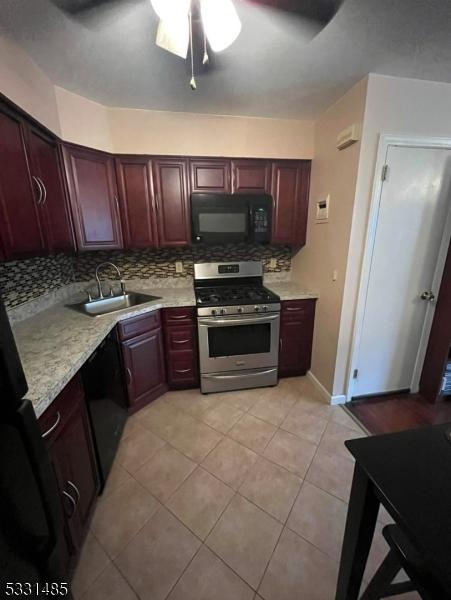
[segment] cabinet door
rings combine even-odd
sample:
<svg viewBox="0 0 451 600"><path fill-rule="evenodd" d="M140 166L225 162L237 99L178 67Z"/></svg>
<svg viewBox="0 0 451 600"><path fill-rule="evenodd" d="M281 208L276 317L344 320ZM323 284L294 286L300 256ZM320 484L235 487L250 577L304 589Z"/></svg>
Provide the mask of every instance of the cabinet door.
<svg viewBox="0 0 451 600"><path fill-rule="evenodd" d="M78 249L83 250L113 249L122 248L122 239L118 206L113 158L105 153L68 146L64 147L64 153L70 196Z"/></svg>
<svg viewBox="0 0 451 600"><path fill-rule="evenodd" d="M217 192L230 193L230 161L226 161L214 159L195 159L190 161L191 188L191 192Z"/></svg>
<svg viewBox="0 0 451 600"><path fill-rule="evenodd" d="M311 340L305 338L309 338L307 329L309 324L302 322L282 322L280 330L279 372L279 376L300 375L305 374L310 367L311 347Z"/></svg>
<svg viewBox="0 0 451 600"><path fill-rule="evenodd" d="M145 157L122 157L116 158L116 172L119 194L125 248L157 247L157 236L156 217L154 205L151 161Z"/></svg>
<svg viewBox="0 0 451 600"><path fill-rule="evenodd" d="M59 152L57 141L46 135L36 128L27 127L27 144L29 152L32 175L40 180L42 192L42 200L40 204L40 213L47 243L48 250L52 252L70 250L74 248L74 241L68 208L64 189Z"/></svg>
<svg viewBox="0 0 451 600"><path fill-rule="evenodd" d="M271 162L264 160L244 160L236 160L232 161L232 193L271 193Z"/></svg>
<svg viewBox="0 0 451 600"><path fill-rule="evenodd" d="M187 246L191 244L190 207L188 194L187 175L188 167L186 159L174 159L156 158L153 163L153 175L155 190L158 221L158 230L159 244L163 246Z"/></svg>
<svg viewBox="0 0 451 600"><path fill-rule="evenodd" d="M164 393L167 390L164 363L162 337L162 332L160 328L123 342L122 347L123 359L125 368L130 412L134 412Z"/></svg>
<svg viewBox="0 0 451 600"><path fill-rule="evenodd" d="M274 202L272 243L288 244L300 247L305 244L308 207L308 201L310 166L310 161L279 161L272 164L272 193Z"/></svg>
<svg viewBox="0 0 451 600"><path fill-rule="evenodd" d="M37 203L42 199L38 187L34 188L30 174L25 145L24 128L22 120L12 111L0 104L0 232L2 240L4 257L8 260L45 253L45 242L41 228Z"/></svg>

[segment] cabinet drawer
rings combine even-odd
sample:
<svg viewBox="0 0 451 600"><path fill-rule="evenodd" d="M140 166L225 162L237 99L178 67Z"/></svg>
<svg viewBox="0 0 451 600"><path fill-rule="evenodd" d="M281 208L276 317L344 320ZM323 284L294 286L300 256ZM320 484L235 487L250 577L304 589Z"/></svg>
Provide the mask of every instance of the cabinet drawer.
<svg viewBox="0 0 451 600"><path fill-rule="evenodd" d="M195 348L195 328L191 325L187 326L173 326L165 328L165 339L167 351L193 351Z"/></svg>
<svg viewBox="0 0 451 600"><path fill-rule="evenodd" d="M163 319L165 323L170 324L177 324L194 323L195 317L195 307L179 307L177 308L168 308L163 310Z"/></svg>
<svg viewBox="0 0 451 600"><path fill-rule="evenodd" d="M295 321L313 317L315 308L315 299L309 299L305 300L297 300L283 301L281 305L281 317L282 321Z"/></svg>
<svg viewBox="0 0 451 600"><path fill-rule="evenodd" d="M84 394L81 381L80 376L76 374L63 389L52 403L39 418L38 422L43 436L47 443L51 443L54 439L65 426L71 415L77 408L84 398Z"/></svg>
<svg viewBox="0 0 451 600"><path fill-rule="evenodd" d="M135 337L141 334L159 328L161 323L159 311L153 311L155 312L148 313L127 319L118 323L118 328L119 336L122 341Z"/></svg>
<svg viewBox="0 0 451 600"><path fill-rule="evenodd" d="M168 381L171 387L197 385L198 379L198 367L195 353L191 352L168 353L168 362L167 367Z"/></svg>

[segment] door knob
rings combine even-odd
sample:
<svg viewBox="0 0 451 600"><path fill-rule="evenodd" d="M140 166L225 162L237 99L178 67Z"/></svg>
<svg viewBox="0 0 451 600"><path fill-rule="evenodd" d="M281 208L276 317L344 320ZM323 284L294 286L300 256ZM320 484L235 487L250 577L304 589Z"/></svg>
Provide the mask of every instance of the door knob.
<svg viewBox="0 0 451 600"><path fill-rule="evenodd" d="M432 291L425 291L421 294L420 298L431 302L435 300L435 296Z"/></svg>

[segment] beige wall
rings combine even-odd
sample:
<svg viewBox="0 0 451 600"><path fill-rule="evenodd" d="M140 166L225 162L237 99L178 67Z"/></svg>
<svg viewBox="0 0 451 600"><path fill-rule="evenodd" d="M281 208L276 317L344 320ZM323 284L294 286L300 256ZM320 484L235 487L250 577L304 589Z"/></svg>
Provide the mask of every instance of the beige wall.
<svg viewBox="0 0 451 600"><path fill-rule="evenodd" d="M315 133L315 151L312 171L308 225L306 246L297 253L292 262L293 278L321 295L317 305L311 372L328 391L332 394L339 331L340 319L350 231L354 204L360 148L359 142L341 151L336 149L336 137L339 132L353 123L363 123L367 83L366 79L358 83L320 117L316 124ZM330 193L329 223L315 224L316 202ZM333 281L333 270L338 272L337 280Z"/></svg>
<svg viewBox="0 0 451 600"><path fill-rule="evenodd" d="M370 74L369 79L362 142L356 191L356 200L352 226L341 319L339 340L333 388L334 394L344 394L347 386L347 376L361 265L374 177L374 170L380 133L416 136L443 137L451 138L451 85L443 83L392 77Z"/></svg>
<svg viewBox="0 0 451 600"><path fill-rule="evenodd" d="M311 158L313 153L314 122L283 119L270 119L140 110L108 108L114 151L123 153L176 154L191 155L269 157L280 158Z"/></svg>
<svg viewBox="0 0 451 600"><path fill-rule="evenodd" d="M61 135L64 140L109 152L114 150L112 141L109 117L107 108L102 105L97 103L59 87L55 86L56 96L61 127Z"/></svg>
<svg viewBox="0 0 451 600"><path fill-rule="evenodd" d="M60 127L54 87L51 81L28 55L16 45L5 38L0 36L0 92L55 133L60 135Z"/></svg>

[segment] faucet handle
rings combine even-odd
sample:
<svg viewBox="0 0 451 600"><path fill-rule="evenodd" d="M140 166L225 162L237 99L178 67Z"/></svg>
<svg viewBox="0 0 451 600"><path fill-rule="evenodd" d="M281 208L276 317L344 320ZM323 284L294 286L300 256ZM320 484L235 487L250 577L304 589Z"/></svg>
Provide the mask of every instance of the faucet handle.
<svg viewBox="0 0 451 600"><path fill-rule="evenodd" d="M86 291L87 294L88 302L92 302L93 301L92 297L91 292L88 288Z"/></svg>
<svg viewBox="0 0 451 600"><path fill-rule="evenodd" d="M126 295L125 281L122 279L121 278L120 283L122 295Z"/></svg>

